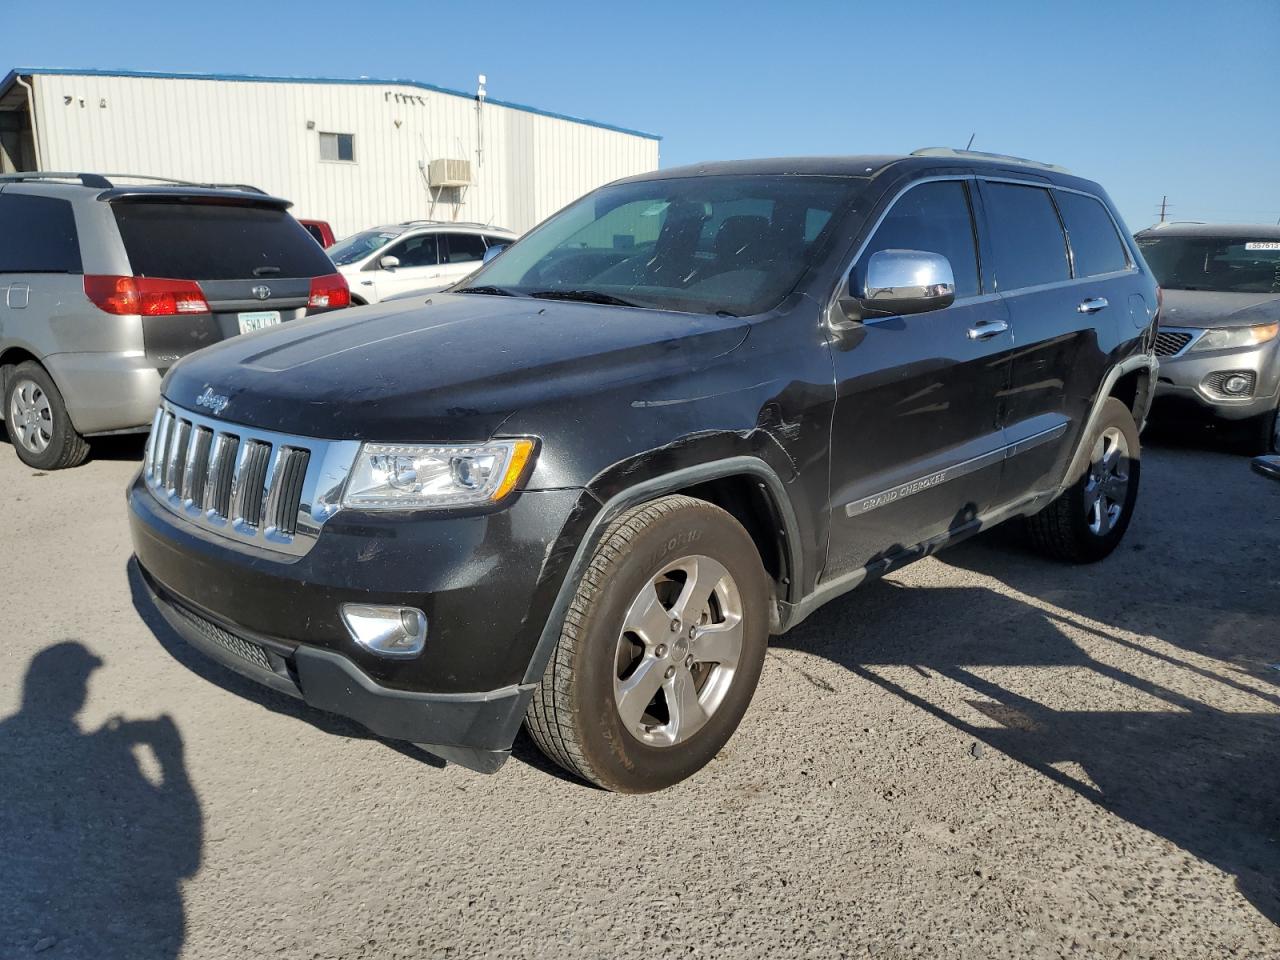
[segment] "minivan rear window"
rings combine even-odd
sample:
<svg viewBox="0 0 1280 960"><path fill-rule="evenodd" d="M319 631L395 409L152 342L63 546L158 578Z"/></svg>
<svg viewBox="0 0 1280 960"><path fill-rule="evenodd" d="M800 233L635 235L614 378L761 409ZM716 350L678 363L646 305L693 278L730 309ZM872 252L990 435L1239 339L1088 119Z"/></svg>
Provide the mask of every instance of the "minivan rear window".
<svg viewBox="0 0 1280 960"><path fill-rule="evenodd" d="M1081 194L1057 191L1055 195L1061 215L1066 227L1073 255L1076 277L1087 277L1126 270L1129 264L1126 250L1118 234L1113 221L1106 209L1097 199Z"/></svg>
<svg viewBox="0 0 1280 960"><path fill-rule="evenodd" d="M983 183L983 191L994 251L996 288L1001 292L1070 279L1065 238L1058 216L1048 192L1043 188L1002 183Z"/></svg>
<svg viewBox="0 0 1280 960"><path fill-rule="evenodd" d="M284 210L260 206L177 202L134 201L113 203L114 213L134 275L199 280L251 279L261 277L314 277L334 272L330 260L295 219Z"/></svg>
<svg viewBox="0 0 1280 960"><path fill-rule="evenodd" d="M69 201L53 198L12 193L0 194L0 273L61 273L78 274L83 272L73 211Z"/></svg>

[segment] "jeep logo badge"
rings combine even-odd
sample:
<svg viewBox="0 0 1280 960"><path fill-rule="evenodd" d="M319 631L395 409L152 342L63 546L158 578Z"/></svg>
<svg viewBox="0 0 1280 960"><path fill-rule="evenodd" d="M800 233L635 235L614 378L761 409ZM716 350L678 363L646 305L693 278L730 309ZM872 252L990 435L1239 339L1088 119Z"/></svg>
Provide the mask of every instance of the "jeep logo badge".
<svg viewBox="0 0 1280 960"><path fill-rule="evenodd" d="M252 288L252 292L257 299L261 300L265 300L269 298L271 294L271 289L265 285L259 285Z"/></svg>
<svg viewBox="0 0 1280 960"><path fill-rule="evenodd" d="M216 415L220 415L221 413L229 403L228 396L215 394L211 388L207 387L203 393L198 396L195 400L196 405L207 408Z"/></svg>

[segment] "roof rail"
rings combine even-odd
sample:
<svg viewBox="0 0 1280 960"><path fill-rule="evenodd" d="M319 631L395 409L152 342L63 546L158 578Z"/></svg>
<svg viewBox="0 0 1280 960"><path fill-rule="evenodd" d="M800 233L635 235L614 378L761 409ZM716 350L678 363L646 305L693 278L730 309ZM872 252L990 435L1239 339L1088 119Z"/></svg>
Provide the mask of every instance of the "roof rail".
<svg viewBox="0 0 1280 960"><path fill-rule="evenodd" d="M398 225L403 226L409 226L423 224L430 225L459 226L489 228L490 224L486 224L475 221L453 221L422 219L401 221Z"/></svg>
<svg viewBox="0 0 1280 960"><path fill-rule="evenodd" d="M83 186L98 189L111 189L118 185L112 182L112 178L118 179L141 180L170 185L218 189L234 189L266 195L265 191L253 185L234 183L202 183L156 176L125 173L98 174L88 173L32 171L0 175L0 182L15 182L49 180L79 180Z"/></svg>
<svg viewBox="0 0 1280 960"><path fill-rule="evenodd" d="M7 182L12 183L30 181L55 180L79 180L83 186L94 188L109 188L113 185L104 177L98 174L66 172L38 171L30 171L0 175L0 182Z"/></svg>
<svg viewBox="0 0 1280 960"><path fill-rule="evenodd" d="M1153 225L1152 229L1181 224L1186 225L1207 225L1208 221L1190 220L1170 220L1168 221L1161 221Z"/></svg>
<svg viewBox="0 0 1280 960"><path fill-rule="evenodd" d="M1014 156L980 151L964 150L941 147L920 148L912 152L911 156L922 157L945 157L961 159L970 159L994 161L1032 167L1070 175L1071 171L1061 166Z"/></svg>

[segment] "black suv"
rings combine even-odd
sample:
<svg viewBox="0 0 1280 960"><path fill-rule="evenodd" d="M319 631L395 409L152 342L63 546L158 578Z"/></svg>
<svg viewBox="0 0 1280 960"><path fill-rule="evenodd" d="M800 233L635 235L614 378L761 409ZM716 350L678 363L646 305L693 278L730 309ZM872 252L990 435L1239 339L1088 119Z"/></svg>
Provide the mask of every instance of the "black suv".
<svg viewBox="0 0 1280 960"><path fill-rule="evenodd" d="M579 776L617 791L657 790L690 775L715 756L746 712L770 637L792 628L828 599L1009 517L1027 516L1033 542L1066 561L1096 561L1113 551L1130 521L1139 482L1139 435L1152 390L1157 286L1102 189L1055 167L1002 157L930 149L910 156L767 160L678 168L613 183L570 205L451 291L230 341L178 363L169 373L143 468L128 493L137 561L166 619L196 647L260 682L476 769L496 769L523 723L549 757Z"/></svg>

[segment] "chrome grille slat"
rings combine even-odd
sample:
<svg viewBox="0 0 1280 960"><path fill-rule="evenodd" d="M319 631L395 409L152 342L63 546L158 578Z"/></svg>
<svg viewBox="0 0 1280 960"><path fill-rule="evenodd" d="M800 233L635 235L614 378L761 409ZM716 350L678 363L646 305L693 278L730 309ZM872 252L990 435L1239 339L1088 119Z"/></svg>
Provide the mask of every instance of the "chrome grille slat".
<svg viewBox="0 0 1280 960"><path fill-rule="evenodd" d="M254 429L176 407L164 400L155 420L144 463L144 480L158 502L190 523L217 535L281 553L302 556L312 547L324 522L338 509L343 485L361 444L356 441L328 441Z"/></svg>

